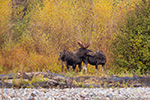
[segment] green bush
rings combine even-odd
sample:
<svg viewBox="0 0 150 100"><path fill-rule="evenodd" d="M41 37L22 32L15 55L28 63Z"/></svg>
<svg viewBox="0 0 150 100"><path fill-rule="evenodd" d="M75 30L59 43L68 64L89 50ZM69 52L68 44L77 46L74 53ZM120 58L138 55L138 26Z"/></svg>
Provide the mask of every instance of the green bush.
<svg viewBox="0 0 150 100"><path fill-rule="evenodd" d="M150 71L149 70L150 68L150 0L148 0L149 2L148 2L144 0L139 4L141 5L136 5L135 9L128 13L127 17L125 22L120 25L120 33L115 35L115 40L113 40L112 45L112 49L114 61L115 65L116 65L123 68L129 70L127 71L131 71L133 69L137 71L144 72Z"/></svg>

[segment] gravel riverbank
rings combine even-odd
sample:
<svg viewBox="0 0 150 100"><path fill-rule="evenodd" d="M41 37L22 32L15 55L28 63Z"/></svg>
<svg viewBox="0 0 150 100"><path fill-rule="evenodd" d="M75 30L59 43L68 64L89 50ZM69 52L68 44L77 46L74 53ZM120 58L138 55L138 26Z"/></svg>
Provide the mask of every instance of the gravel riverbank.
<svg viewBox="0 0 150 100"><path fill-rule="evenodd" d="M117 100L115 99L122 100L133 100L131 99L138 100L150 100L150 88L148 87L140 87L138 88L106 88L108 89L100 88L77 88L55 89L43 89L45 88L39 89L31 89L27 88L23 89L18 89L8 88L0 89L0 99L2 98L5 100Z"/></svg>

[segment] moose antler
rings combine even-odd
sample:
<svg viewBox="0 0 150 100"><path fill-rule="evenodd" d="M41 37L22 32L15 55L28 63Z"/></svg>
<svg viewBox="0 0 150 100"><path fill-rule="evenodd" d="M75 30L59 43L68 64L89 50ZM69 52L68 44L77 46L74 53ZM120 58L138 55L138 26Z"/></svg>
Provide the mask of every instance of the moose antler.
<svg viewBox="0 0 150 100"><path fill-rule="evenodd" d="M89 42L86 46L85 48L88 48L91 44L91 42Z"/></svg>
<svg viewBox="0 0 150 100"><path fill-rule="evenodd" d="M81 48L85 48L85 46L79 39L77 42Z"/></svg>
<svg viewBox="0 0 150 100"><path fill-rule="evenodd" d="M91 42L89 43L85 46L86 45L79 40L76 42L78 43L80 47L85 49L89 47L91 43Z"/></svg>

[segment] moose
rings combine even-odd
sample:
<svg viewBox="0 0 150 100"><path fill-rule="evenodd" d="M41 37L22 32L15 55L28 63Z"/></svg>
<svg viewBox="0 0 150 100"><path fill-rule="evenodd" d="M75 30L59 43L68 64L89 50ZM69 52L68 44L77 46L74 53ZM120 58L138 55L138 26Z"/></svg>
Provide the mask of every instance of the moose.
<svg viewBox="0 0 150 100"><path fill-rule="evenodd" d="M86 46L82 43L80 42L82 41L78 41L78 43L81 48L78 49L72 52L70 51L64 50L61 52L60 52L58 60L60 60L58 61L62 60L62 72L64 68L64 62L66 62L67 69L69 70L69 66L72 66L74 72L75 68L76 70L76 65L80 66L79 67L79 71L81 71L81 66L82 62L85 57L86 53L88 52L87 48L88 48L90 44L87 44Z"/></svg>
<svg viewBox="0 0 150 100"><path fill-rule="evenodd" d="M84 62L83 68L83 72L85 70L87 73L87 65L88 63L92 65L95 65L96 70L98 71L98 65L102 65L102 70L105 71L104 64L105 66L106 61L106 57L104 53L102 52L104 51L99 50L95 52L90 51L87 53L85 58L83 62Z"/></svg>
<svg viewBox="0 0 150 100"><path fill-rule="evenodd" d="M79 71L81 71L82 58L81 60L80 56L77 55L77 51L73 51L73 52L65 50L64 50L61 52L60 53L58 60L62 60L62 72L64 68L64 63L66 60L66 64L68 71L69 69L69 65L72 66L73 70L73 72L76 68L76 65L80 66L79 67Z"/></svg>
<svg viewBox="0 0 150 100"><path fill-rule="evenodd" d="M82 48L80 48L72 52L70 51L65 50L62 52L60 52L59 59L60 60L64 61L63 62L62 65L62 69L63 71L64 63L66 60L66 65L68 70L69 70L69 66L70 64L73 68L74 71L76 69L76 65L80 66L79 67L79 71L81 71L81 66L82 62L84 63L83 67L83 71L85 70L87 73L87 65L88 63L92 65L96 65L95 66L98 71L98 65L102 65L103 71L104 69L105 71L104 66L106 62L106 57L104 53L102 52L104 51L99 50L95 52L91 51L92 50L87 49L90 45L92 43L89 43L86 45L79 40L78 42L77 40L78 45Z"/></svg>

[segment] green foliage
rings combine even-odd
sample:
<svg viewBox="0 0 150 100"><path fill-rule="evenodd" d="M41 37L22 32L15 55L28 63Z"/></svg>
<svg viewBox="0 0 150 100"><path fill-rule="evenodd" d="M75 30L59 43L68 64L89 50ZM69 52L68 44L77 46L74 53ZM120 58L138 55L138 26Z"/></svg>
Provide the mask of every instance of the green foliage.
<svg viewBox="0 0 150 100"><path fill-rule="evenodd" d="M128 17L127 17L125 22L121 24L120 31L120 33L115 36L115 38L112 43L112 51L114 59L114 63L118 66L126 69L130 71L133 69L137 71L139 71L139 70L144 72L150 70L150 32L150 4L144 0L140 2L142 3L140 4L135 6L135 10L132 11L128 13Z"/></svg>
<svg viewBox="0 0 150 100"><path fill-rule="evenodd" d="M32 84L38 82L44 82L45 81L42 77L34 76L30 82L30 84Z"/></svg>

